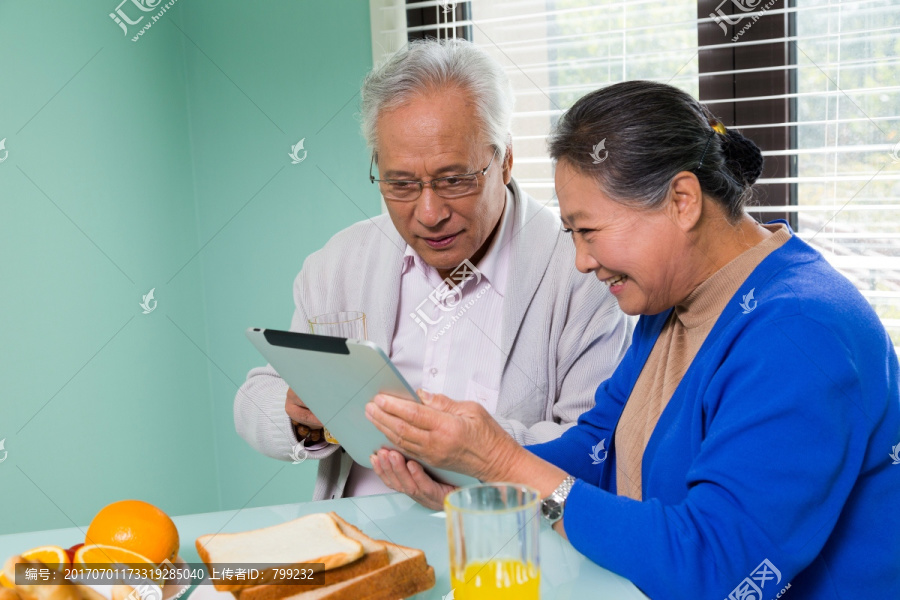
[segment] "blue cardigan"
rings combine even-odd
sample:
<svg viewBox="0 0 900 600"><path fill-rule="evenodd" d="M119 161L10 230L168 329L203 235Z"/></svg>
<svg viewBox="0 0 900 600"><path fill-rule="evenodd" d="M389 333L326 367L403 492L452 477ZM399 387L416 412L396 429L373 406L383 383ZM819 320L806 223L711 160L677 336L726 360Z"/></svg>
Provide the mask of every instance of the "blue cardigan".
<svg viewBox="0 0 900 600"><path fill-rule="evenodd" d="M897 357L884 327L860 293L819 254L795 235L756 268L725 308L672 397L650 439L642 463L643 502L615 495L614 431L626 401L670 311L640 318L631 347L615 373L596 390L596 405L559 439L527 449L578 478L565 507L564 528L573 546L595 562L631 580L653 599L710 600L783 597L792 600L900 599L900 464L893 464L900 445L900 388Z"/></svg>

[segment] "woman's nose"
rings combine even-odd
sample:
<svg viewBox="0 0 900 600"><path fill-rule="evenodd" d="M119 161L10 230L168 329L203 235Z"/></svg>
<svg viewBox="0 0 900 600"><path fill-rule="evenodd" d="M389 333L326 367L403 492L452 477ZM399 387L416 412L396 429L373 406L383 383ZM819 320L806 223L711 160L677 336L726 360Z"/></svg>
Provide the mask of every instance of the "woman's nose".
<svg viewBox="0 0 900 600"><path fill-rule="evenodd" d="M575 244L576 253L575 262L577 270L585 274L593 272L600 268L600 263L590 254L589 249L584 241L579 241L576 239ZM573 234L574 238L580 237L578 233Z"/></svg>

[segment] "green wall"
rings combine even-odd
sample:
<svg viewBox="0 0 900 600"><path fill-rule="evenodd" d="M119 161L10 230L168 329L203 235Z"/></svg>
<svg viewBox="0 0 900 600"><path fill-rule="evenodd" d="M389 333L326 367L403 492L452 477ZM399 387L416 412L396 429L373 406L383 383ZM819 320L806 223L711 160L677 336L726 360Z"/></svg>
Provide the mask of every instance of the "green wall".
<svg viewBox="0 0 900 600"><path fill-rule="evenodd" d="M243 336L246 326L288 327L292 311L291 284L305 256L322 245L335 231L365 217L321 172L328 173L369 216L379 212L378 200L365 177L369 161L358 132L356 91L371 62L368 3L364 0L263 1L180 0L135 43L129 38L154 14L125 34L109 17L118 0L48 1L5 0L0 2L0 131L9 154L0 165L0 440L6 439L0 461L0 533L84 525L102 505L123 498L147 499L173 515L307 500L311 493L315 465L282 463L257 454L235 434L231 408L235 391L250 368L265 363ZM304 136L307 160L292 166L287 152ZM145 315L138 303L154 287L157 309ZM141 14L130 2L122 8L134 19Z"/></svg>

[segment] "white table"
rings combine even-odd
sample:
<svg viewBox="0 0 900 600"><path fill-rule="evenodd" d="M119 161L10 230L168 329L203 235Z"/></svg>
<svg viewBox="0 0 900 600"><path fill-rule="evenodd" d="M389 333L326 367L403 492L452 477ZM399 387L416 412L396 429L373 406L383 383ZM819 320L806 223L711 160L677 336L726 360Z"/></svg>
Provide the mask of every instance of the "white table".
<svg viewBox="0 0 900 600"><path fill-rule="evenodd" d="M193 541L200 535L221 532L238 532L272 525L312 513L333 511L372 537L424 550L429 564L434 567L437 581L435 588L415 596L416 600L440 600L450 592L446 522L442 513L431 512L400 493L377 496L254 508L179 516L173 518L179 531L181 542L180 556L189 563L200 563ZM646 596L627 580L594 564L579 553L566 541L542 524L540 547L542 600L646 600ZM50 544L67 547L84 541L85 525L82 529L72 528L4 535L0 537L0 561L34 547Z"/></svg>

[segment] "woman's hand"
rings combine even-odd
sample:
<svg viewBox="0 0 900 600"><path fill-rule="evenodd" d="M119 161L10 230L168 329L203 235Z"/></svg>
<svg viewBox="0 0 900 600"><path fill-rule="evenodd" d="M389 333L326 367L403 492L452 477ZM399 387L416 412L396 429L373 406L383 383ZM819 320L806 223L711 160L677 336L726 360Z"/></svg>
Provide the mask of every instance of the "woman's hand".
<svg viewBox="0 0 900 600"><path fill-rule="evenodd" d="M457 402L439 394L432 394L419 390L422 404L379 393L366 407L367 416L395 447L401 450L408 456L433 466L471 475L482 480L503 480L517 454L524 451L517 443L479 403L465 401Z"/></svg>
<svg viewBox="0 0 900 600"><path fill-rule="evenodd" d="M425 507L434 510L442 510L444 497L456 488L451 485L437 482L427 474L419 463L407 459L401 454L394 450L382 449L369 458L375 472L388 487L398 492L406 494Z"/></svg>

